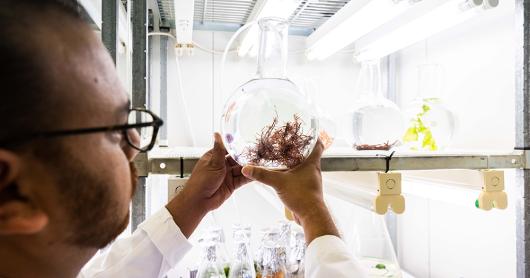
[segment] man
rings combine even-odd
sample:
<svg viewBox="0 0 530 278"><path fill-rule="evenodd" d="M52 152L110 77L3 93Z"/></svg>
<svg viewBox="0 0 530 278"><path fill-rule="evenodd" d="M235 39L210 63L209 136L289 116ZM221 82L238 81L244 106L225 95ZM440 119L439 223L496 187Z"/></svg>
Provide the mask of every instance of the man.
<svg viewBox="0 0 530 278"><path fill-rule="evenodd" d="M309 277L358 277L359 267L351 258L339 238L337 230L323 201L319 161L323 148L319 142L309 159L294 170L282 173L268 171L250 166L242 170L233 160L225 158L226 152L218 134L214 135L214 147L200 159L183 191L162 209L143 223L131 237L115 242L106 255L97 258L80 272L82 268L97 251L108 244L124 230L128 223L130 202L136 179L132 162L137 153L152 148L156 133L148 143L141 141L135 128L154 129L162 123L154 114L143 109L131 109L126 93L120 84L111 59L99 39L77 14L77 3L65 0L1 0L0 6L0 53L2 96L0 112L4 125L0 130L0 277L161 277L180 260L191 247L187 240L207 212L216 209L239 187L253 179L269 184L275 188L282 200L295 214L304 228L308 243L306 271ZM150 117L152 121L137 121L139 115Z"/></svg>

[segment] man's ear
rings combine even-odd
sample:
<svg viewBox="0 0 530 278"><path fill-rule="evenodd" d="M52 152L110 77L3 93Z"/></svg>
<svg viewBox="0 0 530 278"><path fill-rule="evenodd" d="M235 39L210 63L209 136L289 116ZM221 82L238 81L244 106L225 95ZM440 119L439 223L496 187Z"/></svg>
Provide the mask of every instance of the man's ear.
<svg viewBox="0 0 530 278"><path fill-rule="evenodd" d="M21 158L16 154L8 150L0 149L0 236L5 235L14 235L33 234L42 230L48 224L48 217L34 202L31 197L23 196L20 192L19 182L21 173Z"/></svg>

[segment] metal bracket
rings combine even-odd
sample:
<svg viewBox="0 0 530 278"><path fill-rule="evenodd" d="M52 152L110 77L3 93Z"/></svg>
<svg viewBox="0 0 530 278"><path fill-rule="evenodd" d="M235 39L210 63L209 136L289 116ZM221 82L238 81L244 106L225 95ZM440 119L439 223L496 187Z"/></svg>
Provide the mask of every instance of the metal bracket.
<svg viewBox="0 0 530 278"><path fill-rule="evenodd" d="M420 155L416 156L404 155L397 153L392 157L392 170L398 171L409 170L431 170L454 169L482 170L495 169L530 169L530 152L525 150L517 150L511 153L503 154L479 155L470 154L454 155ZM176 156L172 155L167 157L159 156L147 159L147 156L140 155L135 159L139 172L140 176L147 176L147 174L164 174L186 176L190 174L199 159L200 154L190 156ZM324 156L321 161L322 167L322 171L326 172L343 171L384 171L386 168L386 161L375 155L356 155L347 156Z"/></svg>
<svg viewBox="0 0 530 278"><path fill-rule="evenodd" d="M382 172L378 172L379 190L378 188L379 195L375 198L374 203L374 209L376 213L383 215L387 213L389 206L395 213L399 214L403 213L405 209L405 200L401 193L401 173L395 172L384 173Z"/></svg>
<svg viewBox="0 0 530 278"><path fill-rule="evenodd" d="M530 169L530 151L528 150L523 150L523 152L521 156L523 158L521 158L523 166L522 169Z"/></svg>

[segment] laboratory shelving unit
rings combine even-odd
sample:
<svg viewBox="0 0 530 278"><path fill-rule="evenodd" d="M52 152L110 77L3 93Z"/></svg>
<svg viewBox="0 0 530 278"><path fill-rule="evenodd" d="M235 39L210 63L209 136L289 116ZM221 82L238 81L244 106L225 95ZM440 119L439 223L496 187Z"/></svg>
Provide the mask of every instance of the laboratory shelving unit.
<svg viewBox="0 0 530 278"><path fill-rule="evenodd" d="M515 66L516 76L515 84L516 104L516 143L514 151L505 153L440 153L424 155L416 155L409 153L396 153L390 160L387 152L372 153L344 152L331 152L322 158L322 171L374 171L399 170L467 169L471 170L490 169L516 169L516 184L518 195L516 199L516 218L517 278L530 277L530 91L530 0L516 0L515 19L516 29L516 62ZM161 18L159 28L171 28L173 0L101 0L101 13L97 15L92 0L81 0L85 7L91 7L85 15L93 26L101 31L103 40L114 59L116 59L118 12L119 5L123 5L128 11L132 28L132 104L137 107L146 107L148 102L148 89L147 85L148 71L148 52L147 35L148 27L153 25L150 19L147 2L153 1L158 10L153 12ZM195 164L204 150L196 149L176 149L164 150L160 149L152 153L139 155L136 160L140 175L138 190L134 198L132 224L135 229L145 218L145 182L148 174L169 174L183 177L190 174ZM323 1L302 1L300 6L295 12L292 19L300 28L316 28L335 12L313 13L316 9L324 9L338 11L347 1L321 0ZM195 0L195 19L197 28L208 28L208 17L214 17L207 4L216 1L219 5L226 5L237 10L245 7L227 4L228 0ZM244 22L223 23L216 27L226 30L234 30L247 20L244 15L239 20ZM257 0L249 0L252 4Z"/></svg>
<svg viewBox="0 0 530 278"><path fill-rule="evenodd" d="M526 169L530 164L530 153L523 151L515 151L507 153L452 152L454 153L444 152L420 155L410 152L396 152L391 157L391 152L365 151L361 152L340 150L331 150L324 154L321 161L322 171L387 171L422 170L463 169L481 170L492 169ZM198 148L188 148L166 149L161 148L141 157L136 160L141 175L154 174L162 174L175 175L184 177L190 174L195 164L206 149Z"/></svg>

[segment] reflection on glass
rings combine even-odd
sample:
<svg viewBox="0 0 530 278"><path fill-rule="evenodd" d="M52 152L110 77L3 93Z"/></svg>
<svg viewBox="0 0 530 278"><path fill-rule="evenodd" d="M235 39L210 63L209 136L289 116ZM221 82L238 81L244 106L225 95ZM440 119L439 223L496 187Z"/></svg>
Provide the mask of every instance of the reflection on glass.
<svg viewBox="0 0 530 278"><path fill-rule="evenodd" d="M298 86L286 77L285 67L287 58L287 36L288 24L286 20L275 18L264 18L259 21L261 34L257 76L241 86L234 92L225 105L221 126L223 141L230 155L241 165L251 164L276 169L292 168L302 162L312 150L318 137L318 119L307 99L301 92Z"/></svg>

